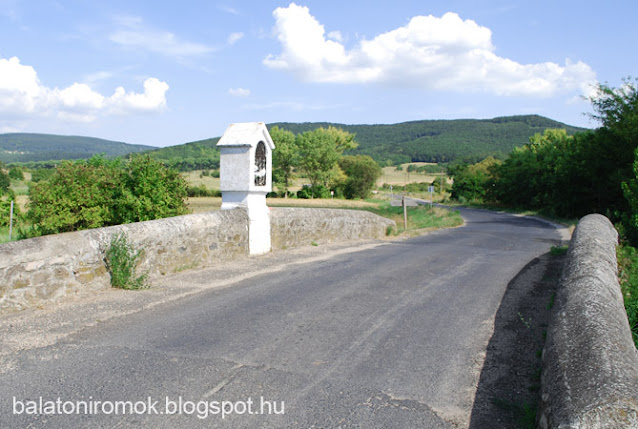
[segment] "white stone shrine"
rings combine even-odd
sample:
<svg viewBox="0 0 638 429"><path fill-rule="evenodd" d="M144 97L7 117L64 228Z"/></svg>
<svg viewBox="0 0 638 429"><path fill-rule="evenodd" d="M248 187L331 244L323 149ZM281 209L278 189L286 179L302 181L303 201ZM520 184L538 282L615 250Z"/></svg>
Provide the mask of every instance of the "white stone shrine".
<svg viewBox="0 0 638 429"><path fill-rule="evenodd" d="M222 193L222 210L241 208L246 209L250 220L249 229L249 253L253 255L266 253L271 250L270 221L270 211L266 204L266 194L272 191L272 151L275 147L271 137L264 123L260 122L230 124L217 145L220 149L220 189Z"/></svg>

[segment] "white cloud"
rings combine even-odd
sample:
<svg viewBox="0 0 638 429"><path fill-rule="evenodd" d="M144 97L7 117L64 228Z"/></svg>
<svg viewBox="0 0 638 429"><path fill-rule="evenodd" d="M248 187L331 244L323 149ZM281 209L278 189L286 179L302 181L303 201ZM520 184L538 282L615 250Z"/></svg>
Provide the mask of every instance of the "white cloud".
<svg viewBox="0 0 638 429"><path fill-rule="evenodd" d="M248 89L242 88L230 88L228 91L229 94L234 96L241 97L246 97L250 95L251 93L252 92Z"/></svg>
<svg viewBox="0 0 638 429"><path fill-rule="evenodd" d="M185 41L180 39L174 34L170 32L154 30L146 27L141 18L126 16L117 18L118 24L122 27L110 35L109 39L113 42L130 49L139 49L172 57L182 58L187 57L200 56L214 51L214 48L204 44Z"/></svg>
<svg viewBox="0 0 638 429"><path fill-rule="evenodd" d="M227 41L229 45L233 45L244 37L244 33L240 32L234 32L236 33L231 33L228 37Z"/></svg>
<svg viewBox="0 0 638 429"><path fill-rule="evenodd" d="M218 5L217 8L222 11L235 15L239 15L239 11L229 6L225 5Z"/></svg>
<svg viewBox="0 0 638 429"><path fill-rule="evenodd" d="M340 31L332 31L328 33L327 37L338 42L343 42L343 37Z"/></svg>
<svg viewBox="0 0 638 429"><path fill-rule="evenodd" d="M168 84L155 78L147 78L144 83L144 93L127 92L123 87L118 87L113 95L107 100L110 111L114 113L125 114L132 112L152 112L164 110L166 107L166 100L165 96L166 92L169 88Z"/></svg>
<svg viewBox="0 0 638 429"><path fill-rule="evenodd" d="M534 64L521 64L515 61L497 56L491 38L491 31L471 20L464 20L454 13L447 13L440 18L432 16L417 16L412 18L407 25L379 35L370 40L363 40L349 50L342 44L343 36L337 31L326 32L323 26L310 13L308 8L291 3L287 8L278 8L273 12L276 22L274 31L282 46L280 55L268 55L263 62L269 68L289 71L303 81L341 83L374 83L442 90L484 92L502 95L515 95L549 97L564 91L586 91L597 78L593 69L585 63L566 60L564 65L549 62Z"/></svg>
<svg viewBox="0 0 638 429"><path fill-rule="evenodd" d="M64 89L50 88L41 83L34 68L27 65L22 65L16 56L9 59L0 58L0 112L4 117L26 118L54 116L63 121L70 121L91 122L101 115L124 114L142 112L157 112L166 108L166 92L169 88L167 84L155 78L145 79L143 93L127 92L123 87L118 87L112 96L105 96L92 89L88 84L76 82Z"/></svg>

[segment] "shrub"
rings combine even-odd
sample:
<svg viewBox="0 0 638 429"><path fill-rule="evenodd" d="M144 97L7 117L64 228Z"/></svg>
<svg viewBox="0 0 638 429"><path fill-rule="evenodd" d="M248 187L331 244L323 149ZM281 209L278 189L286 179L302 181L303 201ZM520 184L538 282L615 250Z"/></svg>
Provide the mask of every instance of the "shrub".
<svg viewBox="0 0 638 429"><path fill-rule="evenodd" d="M8 192L10 184L10 179L7 173L0 169L0 195L4 194L4 193Z"/></svg>
<svg viewBox="0 0 638 429"><path fill-rule="evenodd" d="M331 194L329 189L322 185L318 185L310 186L305 185L304 187L297 192L297 198L305 199L316 198L331 198Z"/></svg>
<svg viewBox="0 0 638 429"><path fill-rule="evenodd" d="M187 186L187 197L221 197L221 191L207 188L203 183L198 186Z"/></svg>
<svg viewBox="0 0 638 429"><path fill-rule="evenodd" d="M339 166L347 176L344 185L344 194L348 199L359 198L363 199L367 198L376 183L377 179L382 175L382 170L376 162L371 157L362 155L356 156L344 156L339 162Z"/></svg>
<svg viewBox="0 0 638 429"><path fill-rule="evenodd" d="M491 157L489 157L477 164L471 165L462 165L454 168L451 172L454 177L454 181L451 194L452 199L474 202L483 202L486 197L489 197L489 189L493 180L492 171L501 162Z"/></svg>
<svg viewBox="0 0 638 429"><path fill-rule="evenodd" d="M49 180L54 174L56 170L53 168L38 168L33 170L32 171L31 175L32 173L31 181L35 183L41 182L42 181Z"/></svg>
<svg viewBox="0 0 638 429"><path fill-rule="evenodd" d="M635 248L625 244L623 244L617 247L617 254L619 269L619 280L630 326L635 344L638 348L638 252Z"/></svg>
<svg viewBox="0 0 638 429"><path fill-rule="evenodd" d="M11 201L15 201L15 196L11 189L5 197L0 196L0 227L8 227L11 219ZM13 227L16 228L20 226L20 222L22 218L20 210L19 205L14 203L13 212Z"/></svg>
<svg viewBox="0 0 638 429"><path fill-rule="evenodd" d="M27 235L40 235L72 231L147 220L186 214L186 183L179 173L146 156L135 157L126 163L119 159L107 160L101 156L95 156L90 159L72 162L66 161L59 166L48 181L40 182L29 188L30 201L27 216L34 226Z"/></svg>
<svg viewBox="0 0 638 429"><path fill-rule="evenodd" d="M19 181L24 180L24 175L22 169L21 169L17 167L11 167L9 170L8 175L10 179L17 180Z"/></svg>
<svg viewBox="0 0 638 429"><path fill-rule="evenodd" d="M122 176L121 183L116 194L117 204L114 208L114 219L117 224L150 220L180 215L187 213L187 208L185 199L187 195L187 186L185 181L178 171L168 168L163 164L147 155L134 157L126 164Z"/></svg>
<svg viewBox="0 0 638 429"><path fill-rule="evenodd" d="M37 183L28 190L30 199L27 216L33 224L33 235L40 235L94 228L114 224L114 207L116 203L115 193L119 187L121 172L112 162L106 161L102 158L93 158L88 161L64 162L57 168L55 173L49 181Z"/></svg>

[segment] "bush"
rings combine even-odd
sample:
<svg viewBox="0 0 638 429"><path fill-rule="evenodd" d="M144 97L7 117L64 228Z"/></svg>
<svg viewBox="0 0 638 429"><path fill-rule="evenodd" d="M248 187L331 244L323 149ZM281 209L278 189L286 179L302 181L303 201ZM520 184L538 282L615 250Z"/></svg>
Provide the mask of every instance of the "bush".
<svg viewBox="0 0 638 429"><path fill-rule="evenodd" d="M619 279L629 322L635 344L638 348L638 252L635 248L625 244L623 244L617 247L617 253L619 269Z"/></svg>
<svg viewBox="0 0 638 429"><path fill-rule="evenodd" d="M221 191L219 190L211 189L207 188L203 183L198 186L187 186L187 197L221 197Z"/></svg>
<svg viewBox="0 0 638 429"><path fill-rule="evenodd" d="M500 161L490 157L477 164L471 165L463 165L455 167L451 172L454 177L454 181L451 193L451 198L456 200L474 202L484 202L485 199L490 196L489 192L493 179L492 171L496 166L500 165Z"/></svg>
<svg viewBox="0 0 638 429"><path fill-rule="evenodd" d="M347 199L359 198L363 199L367 198L375 185L377 180L382 174L382 170L376 162L371 157L362 155L356 156L344 156L339 162L339 166L346 175L347 179L343 185L343 192Z"/></svg>
<svg viewBox="0 0 638 429"><path fill-rule="evenodd" d="M126 163L119 159L110 161L100 156L95 156L90 159L72 162L68 161L62 163L55 171L50 180L37 183L29 189L30 200L27 216L33 225L32 230L25 233L29 236L65 232L154 219L179 215L186 213L186 185L184 179L177 172L146 156L135 157Z"/></svg>
<svg viewBox="0 0 638 429"><path fill-rule="evenodd" d="M10 179L8 174L1 169L0 170L0 195L4 194L4 193L8 192L10 185Z"/></svg>
<svg viewBox="0 0 638 429"><path fill-rule="evenodd" d="M100 227L115 224L114 210L116 203L115 193L118 189L122 173L118 167L102 158L93 158L89 161L63 162L49 181L36 184L29 189L29 201L27 217L33 224L33 235L41 235Z"/></svg>
<svg viewBox="0 0 638 429"><path fill-rule="evenodd" d="M322 185L318 185L312 186L304 185L304 187L297 192L297 198L305 199L318 198L331 198L332 195L329 189Z"/></svg>
<svg viewBox="0 0 638 429"><path fill-rule="evenodd" d="M53 176L55 172L55 168L38 168L33 170L32 171L31 175L32 173L31 181L35 183L37 183L43 181L48 180Z"/></svg>
<svg viewBox="0 0 638 429"><path fill-rule="evenodd" d="M24 180L24 175L22 169L21 169L17 167L11 167L9 170L8 175L10 179L21 181Z"/></svg>
<svg viewBox="0 0 638 429"><path fill-rule="evenodd" d="M115 207L114 220L118 224L150 220L180 215L187 213L187 208L185 199L187 195L187 186L185 180L176 170L167 168L160 162L146 156L135 156L126 164L122 176L122 181L116 193L117 204Z"/></svg>
<svg viewBox="0 0 638 429"><path fill-rule="evenodd" d="M140 257L140 251L134 251L125 233L121 233L111 238L110 244L105 253L105 259L106 265L111 277L111 286L124 289L140 289L148 287L146 274L136 277L136 269L137 263Z"/></svg>
<svg viewBox="0 0 638 429"><path fill-rule="evenodd" d="M0 227L8 227L11 219L11 201L15 201L15 196L11 190L9 190L6 196L0 196ZM15 228L20 226L20 222L22 218L20 210L19 205L14 203L13 212L13 227Z"/></svg>

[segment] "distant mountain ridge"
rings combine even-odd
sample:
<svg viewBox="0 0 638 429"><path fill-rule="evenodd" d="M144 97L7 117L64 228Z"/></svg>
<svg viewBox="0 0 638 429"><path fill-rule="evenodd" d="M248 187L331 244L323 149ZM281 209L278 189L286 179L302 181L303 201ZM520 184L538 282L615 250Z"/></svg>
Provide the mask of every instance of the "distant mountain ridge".
<svg viewBox="0 0 638 429"><path fill-rule="evenodd" d="M123 156L135 152L139 152L156 149L152 146L138 145L90 137L29 133L9 133L0 135L0 161L5 163L24 162L53 161L68 159L85 159L97 154L103 153L108 157Z"/></svg>
<svg viewBox="0 0 638 429"><path fill-rule="evenodd" d="M396 163L424 161L429 162L467 161L474 162L489 156L503 157L516 147L528 143L530 137L549 128L565 128L569 134L588 130L568 125L539 115L520 115L483 119L423 120L392 124L352 125L324 122L302 123L287 123L283 122L267 124L268 128L275 126L291 131L296 134L322 127L334 126L355 134L359 147L350 153L370 155L378 162L392 161ZM210 169L219 167L219 152L216 146L218 137L161 148L110 141L98 138L41 134L14 133L10 134L0 134L0 160L5 163L88 158L95 154L104 153L108 156L124 156L133 152L147 152L153 157L183 171L195 169Z"/></svg>
<svg viewBox="0 0 638 429"><path fill-rule="evenodd" d="M359 147L352 153L369 155L379 162L390 160L395 163L404 162L446 162L458 160L478 161L488 156L503 156L509 153L514 147L521 146L529 142L529 138L536 133L541 133L548 128L565 128L570 135L587 129L572 126L538 115L520 115L483 119L424 120L392 124L364 125L349 125L334 123L272 123L268 127L277 126L291 131L296 134L322 127L334 126L355 134Z"/></svg>

